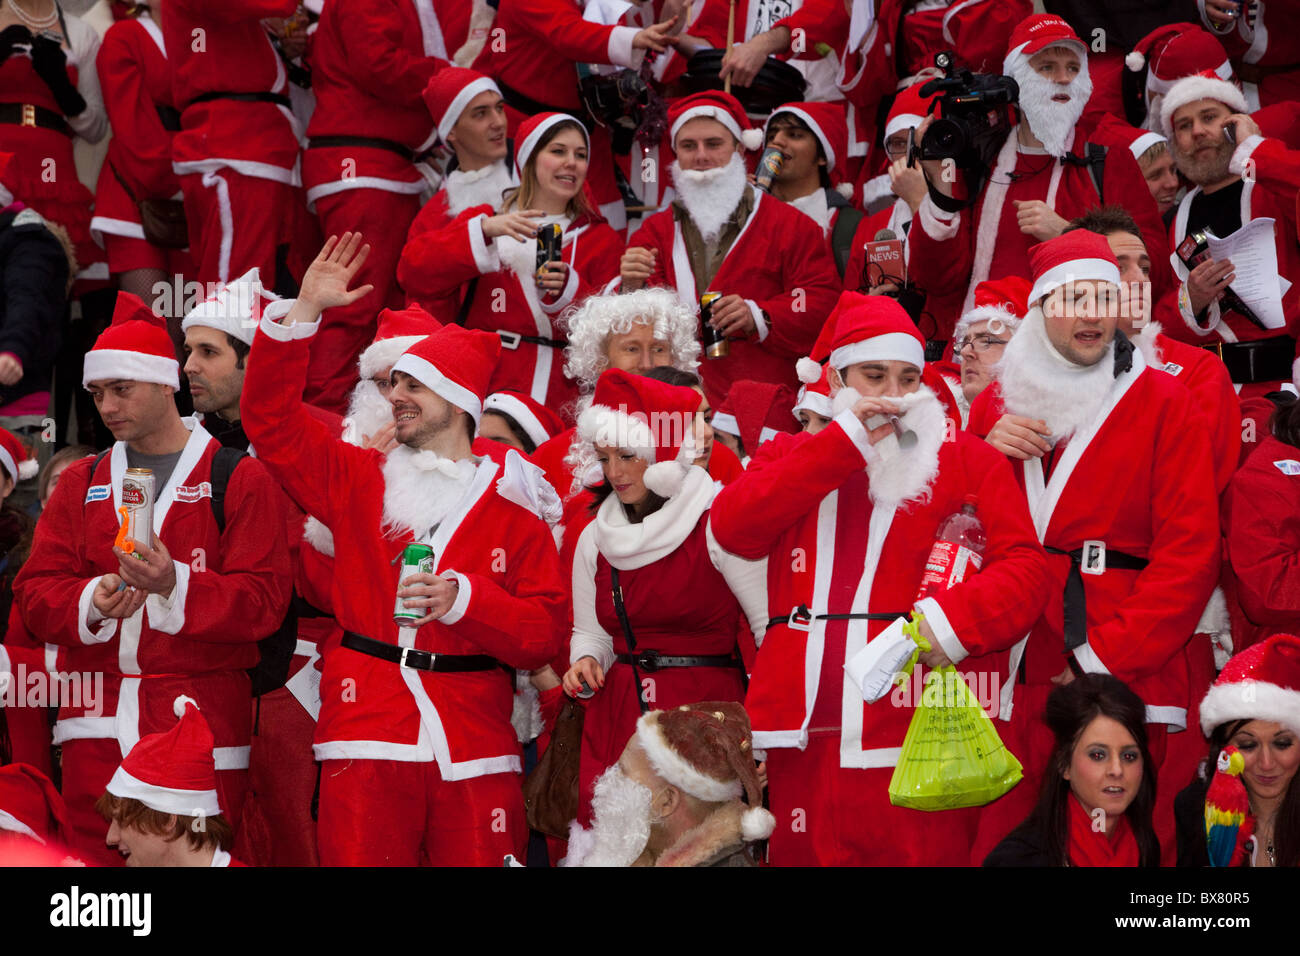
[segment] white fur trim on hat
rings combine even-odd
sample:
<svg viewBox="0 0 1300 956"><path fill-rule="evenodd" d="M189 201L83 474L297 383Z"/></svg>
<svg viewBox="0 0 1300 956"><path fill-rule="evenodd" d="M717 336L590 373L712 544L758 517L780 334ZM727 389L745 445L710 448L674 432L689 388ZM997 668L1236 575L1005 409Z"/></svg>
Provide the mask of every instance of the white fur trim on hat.
<svg viewBox="0 0 1300 956"><path fill-rule="evenodd" d="M739 436L740 432L737 420L735 416L731 414L718 412L714 414L711 424L712 428L716 431L721 431L730 435Z"/></svg>
<svg viewBox="0 0 1300 956"><path fill-rule="evenodd" d="M757 129L759 141L751 145L753 137L747 142L739 125L730 112L723 108L712 104L702 104L688 109L680 115L670 129L670 142L675 143L676 136L681 127L691 120L698 118L710 118L720 123L739 141L745 144L746 149L756 149L762 144L763 132Z"/></svg>
<svg viewBox="0 0 1300 956"><path fill-rule="evenodd" d="M1155 132L1145 132L1132 141L1129 145L1130 151L1134 159L1138 159L1147 151L1159 143L1166 143L1169 141L1162 134Z"/></svg>
<svg viewBox="0 0 1300 956"><path fill-rule="evenodd" d="M439 140L445 143L450 132L471 100L482 92L495 91L500 95L500 89L494 81L487 77L479 77L465 86L454 97L438 123L437 132Z"/></svg>
<svg viewBox="0 0 1300 956"><path fill-rule="evenodd" d="M122 380L161 384L179 390L179 363L174 359L136 351L108 349L93 349L85 354L83 364L83 388L95 381Z"/></svg>
<svg viewBox="0 0 1300 956"><path fill-rule="evenodd" d="M823 365L806 356L798 359L796 363L796 371L799 381L807 385L814 384L820 380L823 370Z"/></svg>
<svg viewBox="0 0 1300 956"><path fill-rule="evenodd" d="M1244 682L1212 685L1200 705L1200 719L1203 732L1209 737L1214 728L1230 721L1241 719L1275 721L1296 732L1300 732L1300 692L1262 681L1242 681Z"/></svg>
<svg viewBox="0 0 1300 956"><path fill-rule="evenodd" d="M401 371L410 375L429 389L455 406L469 413L477 426L481 417L482 405L481 400L469 389L452 380L424 358L408 352L402 355L393 366L393 371Z"/></svg>
<svg viewBox="0 0 1300 956"><path fill-rule="evenodd" d="M1147 77L1146 88L1149 93L1160 95L1167 93L1175 84L1185 77L1180 77L1170 80L1162 79L1156 75L1154 71L1150 71ZM1214 71L1217 76L1226 82L1230 82L1235 74L1230 60L1225 60L1216 67Z"/></svg>
<svg viewBox="0 0 1300 956"><path fill-rule="evenodd" d="M656 712L652 711L640 717L637 723L636 738L640 743L656 773L664 780L698 799L712 803L722 802L739 798L744 790L740 780L720 781L703 774L685 760L672 749L659 725Z"/></svg>
<svg viewBox="0 0 1300 956"><path fill-rule="evenodd" d="M146 806L159 812L188 816L201 816L212 817L221 814L217 790L202 791L161 787L144 782L134 777L119 766L105 789L117 797L138 800Z"/></svg>
<svg viewBox="0 0 1300 956"><path fill-rule="evenodd" d="M406 351L424 339L423 335L397 336L372 342L361 354L359 361L360 378L372 379L385 370L390 369Z"/></svg>
<svg viewBox="0 0 1300 956"><path fill-rule="evenodd" d="M1014 333L1022 319L1009 310L997 305L977 306L964 314L955 325L952 340L955 348L973 324L982 321L987 321L991 323L995 320L1001 322L1009 333ZM988 334L998 334L992 332Z"/></svg>
<svg viewBox="0 0 1300 956"><path fill-rule="evenodd" d="M249 271L219 288L214 295L197 304L183 319L181 327L184 332L195 326L203 326L227 333L247 345L251 346L266 304L280 298L265 290L261 282L259 267L253 267Z"/></svg>
<svg viewBox="0 0 1300 956"><path fill-rule="evenodd" d="M521 175L528 160L542 138L548 130L561 123L568 122L576 123L582 130L585 140L590 149L589 134L584 124L572 115L560 113L546 118L540 122L516 148L516 168Z"/></svg>
<svg viewBox="0 0 1300 956"><path fill-rule="evenodd" d="M911 363L919 369L924 368L924 348L915 336L901 332L894 332L875 336L843 346L832 351L829 362L835 369L843 369L862 362L895 360Z"/></svg>
<svg viewBox="0 0 1300 956"><path fill-rule="evenodd" d="M764 127L764 139L766 139L766 132L773 118L778 115L788 113L797 117L807 125L821 145L827 161L826 169L828 173L835 168L837 158L828 138L820 126L808 112L796 106L789 105L781 108L769 118Z"/></svg>
<svg viewBox="0 0 1300 956"><path fill-rule="evenodd" d="M621 411L604 406L594 404L580 414L577 425L577 440L590 444L618 448L631 453L652 464L655 460L655 444L648 424Z"/></svg>
<svg viewBox="0 0 1300 956"><path fill-rule="evenodd" d="M16 484L20 480L19 469L12 456L5 447L0 446L0 465L11 477Z"/></svg>
<svg viewBox="0 0 1300 956"><path fill-rule="evenodd" d="M1160 105L1160 127L1166 137L1172 137L1172 120L1175 112L1182 107L1202 99L1212 99L1223 103L1235 113L1249 113L1248 105L1242 92L1233 84L1221 79L1195 75L1180 79L1166 92Z"/></svg>
<svg viewBox="0 0 1300 956"><path fill-rule="evenodd" d="M819 392L811 391L805 387L800 390L796 403L792 409L792 414L798 421L798 412L803 409L827 419L834 418L831 400L827 396Z"/></svg>
<svg viewBox="0 0 1300 956"><path fill-rule="evenodd" d="M497 411L508 416L518 424L536 445L541 445L551 437L549 433L527 405L514 396L503 393L494 393L485 400L483 411Z"/></svg>
<svg viewBox="0 0 1300 956"><path fill-rule="evenodd" d="M882 142L898 132L919 126L923 121L925 117L915 114L907 113L894 116L888 120L882 136Z"/></svg>
<svg viewBox="0 0 1300 956"><path fill-rule="evenodd" d="M1117 286L1120 284L1120 275L1116 264L1108 260L1087 258L1071 260L1059 264L1049 269L1041 276L1036 279L1028 299L1029 303L1038 303L1042 297L1051 294L1054 290L1071 282L1094 280L1108 282Z"/></svg>
<svg viewBox="0 0 1300 956"><path fill-rule="evenodd" d="M43 845L47 844L45 840L34 832L28 825L19 820L7 811L0 809L0 830L19 833L28 837Z"/></svg>

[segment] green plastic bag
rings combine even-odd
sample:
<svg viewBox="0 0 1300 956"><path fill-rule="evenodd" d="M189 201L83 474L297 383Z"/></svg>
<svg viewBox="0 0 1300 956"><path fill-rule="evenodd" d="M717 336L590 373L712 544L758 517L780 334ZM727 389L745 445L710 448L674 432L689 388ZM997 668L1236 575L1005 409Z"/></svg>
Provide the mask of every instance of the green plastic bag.
<svg viewBox="0 0 1300 956"><path fill-rule="evenodd" d="M919 810L942 810L986 805L1006 793L1022 779L1022 765L1004 746L993 724L962 677L950 665L927 674L925 688L908 729L888 791L891 804Z"/></svg>

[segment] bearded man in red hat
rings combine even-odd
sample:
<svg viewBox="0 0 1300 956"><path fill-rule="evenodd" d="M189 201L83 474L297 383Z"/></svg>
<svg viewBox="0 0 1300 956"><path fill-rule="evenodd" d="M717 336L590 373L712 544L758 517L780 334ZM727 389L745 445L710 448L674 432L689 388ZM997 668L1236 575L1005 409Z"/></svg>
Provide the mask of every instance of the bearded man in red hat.
<svg viewBox="0 0 1300 956"><path fill-rule="evenodd" d="M53 739L63 745L63 786L75 847L90 860L121 864L120 857L104 854L105 823L92 808L118 763L142 735L160 730L178 693L187 694L202 704L216 741L217 785L232 822L237 823L246 783L251 727L249 669L259 662L257 642L277 629L286 614L294 574L282 534L286 519L283 498L261 461L243 460L230 472L223 503L224 527L219 524L210 501L214 462L221 445L195 418L182 419L174 404L180 371L164 321L135 296L121 292L113 321L84 359L83 382L116 442L109 452L74 463L64 472L38 525L31 555L15 581L15 596L26 627L38 640L67 647L67 672L104 672L103 712L92 712L93 703L62 706ZM153 476L152 542L120 536L127 469L149 468Z"/></svg>
<svg viewBox="0 0 1300 956"><path fill-rule="evenodd" d="M949 421L936 393L922 383L924 342L904 310L889 298L845 293L835 316L828 357L835 420L818 434L778 435L761 447L745 474L719 493L713 506L715 536L722 547L747 559L768 558L769 624L753 670L745 706L754 725L754 746L767 754L770 804L777 826L771 837L771 861L777 865L937 865L965 863L980 810L926 812L892 806L887 791L915 705L913 695L870 703L844 668L866 645L901 632L902 619L915 609L923 616L921 632L932 648L920 657L927 668L959 663L987 707L1013 673L1005 652L1039 614L1045 597L1046 563L1006 462ZM978 573L949 589L918 598L927 559L942 521L972 505L988 539ZM888 416L913 437L904 448Z"/></svg>
<svg viewBox="0 0 1300 956"><path fill-rule="evenodd" d="M261 457L298 501L333 531L335 571L329 599L345 636L325 653L315 751L322 764L318 826L320 857L323 865L498 865L506 854L522 855L526 833L519 777L521 752L510 722L516 668L536 669L556 654L564 598L554 543L542 514L550 512L540 471L511 450L502 463L472 455L471 443L501 346L497 336L449 325L427 336L394 362L390 395L397 445L385 455L344 442L308 414L300 398L307 357L304 345L316 331L321 310L358 299L368 288L348 289L366 256L359 233L329 240L304 278L300 297L286 307L264 310L245 384L242 420ZM431 548L434 573L401 573L396 566L411 543ZM419 616L396 624L395 611Z"/></svg>

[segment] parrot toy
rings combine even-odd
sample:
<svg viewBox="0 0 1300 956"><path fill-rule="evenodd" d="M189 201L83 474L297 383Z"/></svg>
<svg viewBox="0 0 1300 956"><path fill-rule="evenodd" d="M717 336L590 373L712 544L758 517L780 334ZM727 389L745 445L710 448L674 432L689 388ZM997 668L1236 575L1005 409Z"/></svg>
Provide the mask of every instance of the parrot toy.
<svg viewBox="0 0 1300 956"><path fill-rule="evenodd" d="M1246 847L1254 830L1254 819L1251 815L1247 791L1241 777L1244 767L1244 759L1236 747L1230 745L1223 748L1218 757L1216 770L1207 792L1204 811L1208 854L1211 867L1224 867L1242 865L1246 856Z"/></svg>

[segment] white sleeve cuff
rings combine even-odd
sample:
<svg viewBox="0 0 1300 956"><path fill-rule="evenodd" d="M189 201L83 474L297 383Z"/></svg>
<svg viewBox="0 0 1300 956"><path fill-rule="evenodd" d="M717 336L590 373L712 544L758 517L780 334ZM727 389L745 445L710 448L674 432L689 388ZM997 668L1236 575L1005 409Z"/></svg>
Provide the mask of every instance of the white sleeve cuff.
<svg viewBox="0 0 1300 956"><path fill-rule="evenodd" d="M470 244L475 263L482 275L490 274L499 270L501 266L500 259L494 242L489 244L483 232L483 222L487 218L485 213L473 218L468 224L468 228Z"/></svg>
<svg viewBox="0 0 1300 956"><path fill-rule="evenodd" d="M834 422L838 424L845 433L853 442L861 454L865 463L876 459L876 453L869 439L867 431L864 425L850 409L846 409L834 418Z"/></svg>
<svg viewBox="0 0 1300 956"><path fill-rule="evenodd" d="M576 269L571 263L567 270L567 277L566 282L557 299L552 303L548 304L543 296L538 295L542 310L548 314L555 314L571 305L577 293L579 281Z"/></svg>
<svg viewBox="0 0 1300 956"><path fill-rule="evenodd" d="M92 595L104 576L98 576L89 581L81 593L78 603L78 634L82 644L89 645L105 643L113 638L117 630L117 619L107 619L93 606Z"/></svg>
<svg viewBox="0 0 1300 956"><path fill-rule="evenodd" d="M917 218L922 228L929 237L936 241L945 241L954 237L959 230L961 219L960 213L949 214L939 210L928 193L917 209Z"/></svg>
<svg viewBox="0 0 1300 956"><path fill-rule="evenodd" d="M1073 654L1075 659L1085 673L1111 674L1089 643L1085 642L1084 644L1074 649Z"/></svg>
<svg viewBox="0 0 1300 956"><path fill-rule="evenodd" d="M278 320L288 314L296 303L297 299L282 299L268 304L263 310L260 328L268 337L280 342L286 342L309 338L315 334L320 326L320 318L311 323L296 323L290 326L281 325Z"/></svg>
<svg viewBox="0 0 1300 956"><path fill-rule="evenodd" d="M1213 333L1221 323L1222 319L1221 311L1218 302L1211 302L1207 309L1208 321L1206 326L1201 326L1196 319L1191 308L1185 280L1179 287L1177 299L1179 312L1187 327L1200 336L1207 336Z"/></svg>
<svg viewBox="0 0 1300 956"><path fill-rule="evenodd" d="M634 69L638 69L644 56L644 50L634 49L632 45L639 29L634 27L624 26L616 26L611 31L607 45L608 62L615 65Z"/></svg>
<svg viewBox="0 0 1300 956"><path fill-rule="evenodd" d="M185 606L191 569L189 565L174 560L176 583L172 594L168 599L156 594L150 594L145 601L145 607L148 614L148 623L151 628L160 632L175 635L181 631L185 623Z"/></svg>
<svg viewBox="0 0 1300 956"><path fill-rule="evenodd" d="M1265 139L1260 135L1256 134L1248 137L1237 146L1230 159L1229 166L1229 172L1235 175L1243 176L1247 165L1253 152Z"/></svg>
<svg viewBox="0 0 1300 956"><path fill-rule="evenodd" d="M969 655L967 649L961 644L942 607L933 597L927 597L916 603L916 610L924 616L943 651L954 664L959 663Z"/></svg>
<svg viewBox="0 0 1300 956"><path fill-rule="evenodd" d="M574 664L584 657L591 657L595 659L605 673L609 671L615 661L615 656L611 639L600 635L589 634L575 630L571 638L571 646L570 665Z"/></svg>
<svg viewBox="0 0 1300 956"><path fill-rule="evenodd" d="M451 570L446 570L439 575L443 578L456 581L458 585L458 594L450 609L439 618L441 623L451 625L460 621L464 616L471 598L471 584L469 579L461 573Z"/></svg>
<svg viewBox="0 0 1300 956"><path fill-rule="evenodd" d="M770 331L762 310L754 300L750 299L744 300L750 310L754 320L758 339L760 342L765 340Z"/></svg>

